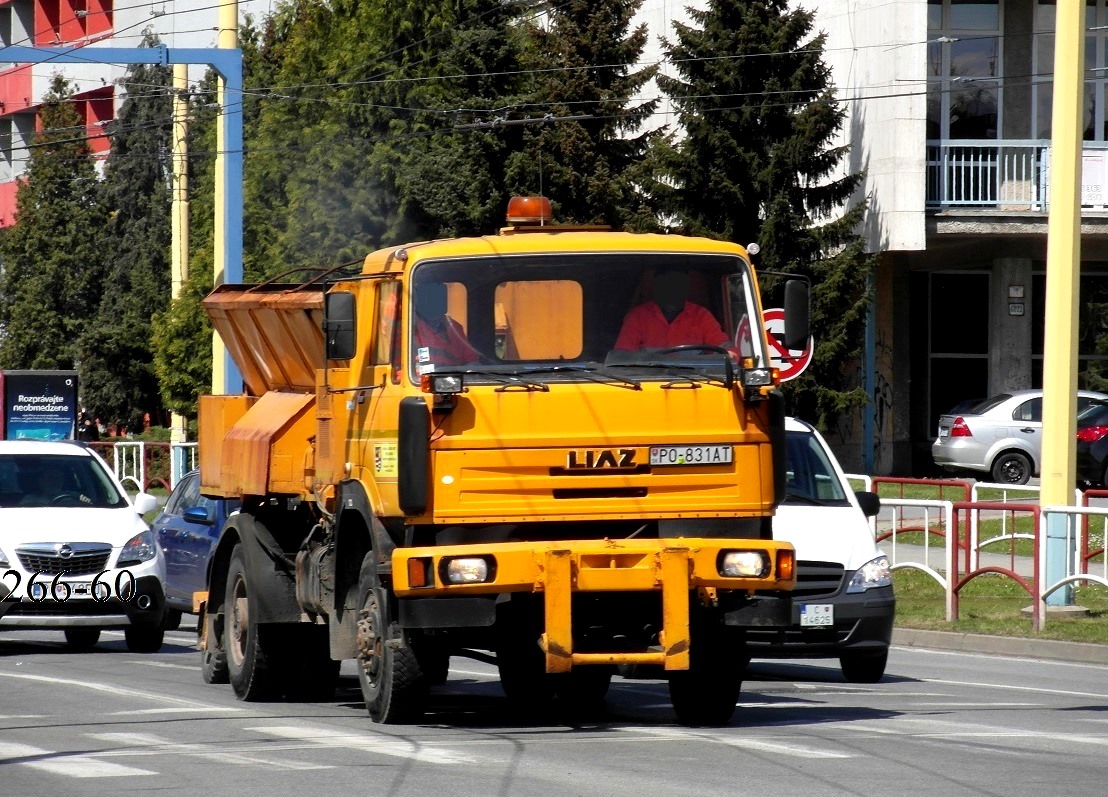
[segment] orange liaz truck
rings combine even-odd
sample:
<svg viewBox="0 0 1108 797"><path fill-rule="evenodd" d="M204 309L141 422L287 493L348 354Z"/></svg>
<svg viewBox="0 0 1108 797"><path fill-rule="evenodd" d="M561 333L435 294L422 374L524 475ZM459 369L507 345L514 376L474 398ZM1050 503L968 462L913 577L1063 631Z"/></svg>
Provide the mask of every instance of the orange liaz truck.
<svg viewBox="0 0 1108 797"><path fill-rule="evenodd" d="M356 274L335 270L299 284L224 285L203 300L206 310L243 374L244 394L201 397L199 411L201 488L205 495L242 498L242 510L228 520L209 565L208 592L197 594L204 678L231 684L240 699L325 699L334 692L341 660L354 659L369 715L381 723L413 721L423 713L430 688L446 679L452 654L495 660L504 690L515 705L583 707L603 700L613 675L666 677L676 716L688 724L721 724L732 717L742 680L745 628L790 625L795 560L791 545L773 540L770 520L784 490L784 405L764 332L757 279L745 248L731 243L676 235L635 234L550 224L549 204L540 198L517 198L509 205L508 226L495 235L413 243L370 253ZM675 272L685 303L679 312L697 312L700 327L717 325L725 340L681 342L678 316L663 346L617 347L631 310L647 313L658 284L673 284ZM790 341L807 339L807 286L791 280L785 287Z"/></svg>

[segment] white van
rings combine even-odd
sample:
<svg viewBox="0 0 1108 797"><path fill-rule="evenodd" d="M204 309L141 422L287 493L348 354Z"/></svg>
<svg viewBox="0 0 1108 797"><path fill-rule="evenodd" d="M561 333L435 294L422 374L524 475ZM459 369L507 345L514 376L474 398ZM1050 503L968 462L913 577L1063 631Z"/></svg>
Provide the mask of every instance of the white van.
<svg viewBox="0 0 1108 797"><path fill-rule="evenodd" d="M853 492L839 464L820 434L806 422L788 417L786 424L787 495L774 515L773 538L790 542L796 547L798 583L793 593L793 626L747 631L747 653L750 658L838 658L845 678L852 683L878 682L884 674L896 607L888 558L877 548L867 517L876 515L881 505L875 493Z"/></svg>

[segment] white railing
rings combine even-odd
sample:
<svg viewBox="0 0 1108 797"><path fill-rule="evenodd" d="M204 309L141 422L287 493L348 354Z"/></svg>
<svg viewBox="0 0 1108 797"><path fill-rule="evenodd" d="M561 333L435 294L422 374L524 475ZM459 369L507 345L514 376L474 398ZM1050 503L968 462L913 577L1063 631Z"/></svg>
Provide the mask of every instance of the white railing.
<svg viewBox="0 0 1108 797"><path fill-rule="evenodd" d="M927 142L926 168L927 186L926 203L928 207L975 207L1046 212L1049 201L1050 166L1050 140L973 140L933 140ZM1104 209L1108 199L1105 156L1108 152L1108 142L1085 141L1082 145L1082 208Z"/></svg>

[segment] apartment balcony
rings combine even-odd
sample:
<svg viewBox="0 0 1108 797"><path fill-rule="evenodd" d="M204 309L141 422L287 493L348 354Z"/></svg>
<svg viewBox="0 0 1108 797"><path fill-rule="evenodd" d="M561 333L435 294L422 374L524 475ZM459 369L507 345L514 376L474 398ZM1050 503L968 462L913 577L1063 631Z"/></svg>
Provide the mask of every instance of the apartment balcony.
<svg viewBox="0 0 1108 797"><path fill-rule="evenodd" d="M926 205L928 210L949 212L970 211L1025 212L1029 214L1044 214L1049 210L1051 145L1049 140L952 140L928 140L926 165L927 183ZM1081 204L1090 216L1108 211L1108 142L1085 141L1082 145L1082 181Z"/></svg>

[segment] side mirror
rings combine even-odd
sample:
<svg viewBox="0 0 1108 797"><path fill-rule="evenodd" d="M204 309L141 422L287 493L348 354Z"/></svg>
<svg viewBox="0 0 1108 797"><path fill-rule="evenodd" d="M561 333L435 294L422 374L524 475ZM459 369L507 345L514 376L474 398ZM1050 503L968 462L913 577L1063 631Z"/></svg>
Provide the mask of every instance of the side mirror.
<svg viewBox="0 0 1108 797"><path fill-rule="evenodd" d="M356 307L354 294L349 292L326 293L323 325L326 344L326 357L331 360L350 360L356 352Z"/></svg>
<svg viewBox="0 0 1108 797"><path fill-rule="evenodd" d="M187 509L182 513L183 519L187 522L203 525L213 525L214 521L208 509L200 506L195 506Z"/></svg>
<svg viewBox="0 0 1108 797"><path fill-rule="evenodd" d="M810 325L809 321L810 307L809 285L806 281L798 279L790 279L785 283L784 300L784 345L790 350L802 350L807 347L810 334Z"/></svg>
<svg viewBox="0 0 1108 797"><path fill-rule="evenodd" d="M133 505L136 512L140 515L144 515L159 508L159 503L157 498L150 494L140 492L136 494L133 500Z"/></svg>
<svg viewBox="0 0 1108 797"><path fill-rule="evenodd" d="M867 517L874 517L880 512L881 504L879 496L875 493L867 491L855 491L855 496L863 513Z"/></svg>

